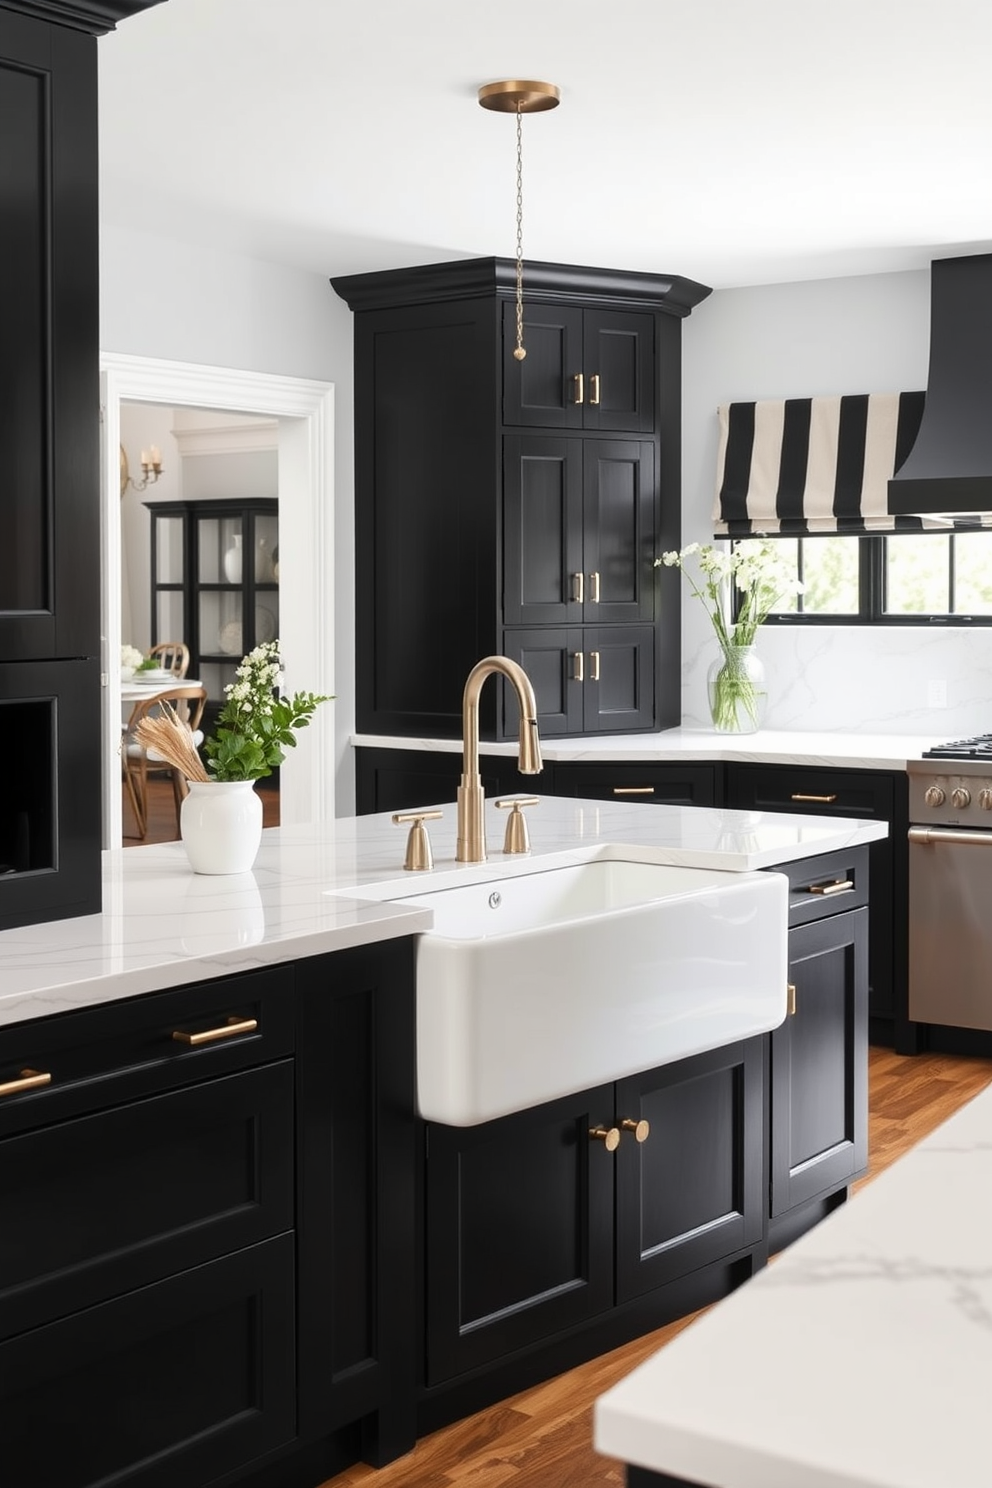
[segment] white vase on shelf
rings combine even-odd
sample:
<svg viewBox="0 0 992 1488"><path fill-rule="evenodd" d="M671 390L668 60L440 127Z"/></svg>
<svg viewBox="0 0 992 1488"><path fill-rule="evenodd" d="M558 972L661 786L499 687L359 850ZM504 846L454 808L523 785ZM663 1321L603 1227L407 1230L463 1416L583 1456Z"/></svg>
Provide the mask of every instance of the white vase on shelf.
<svg viewBox="0 0 992 1488"><path fill-rule="evenodd" d="M242 580L243 563L242 558L242 539L240 534L234 534L232 544L223 555L223 569L227 581L233 584L240 584Z"/></svg>
<svg viewBox="0 0 992 1488"><path fill-rule="evenodd" d="M267 538L262 537L257 540L254 559L254 576L256 583L272 581L273 571L272 559Z"/></svg>

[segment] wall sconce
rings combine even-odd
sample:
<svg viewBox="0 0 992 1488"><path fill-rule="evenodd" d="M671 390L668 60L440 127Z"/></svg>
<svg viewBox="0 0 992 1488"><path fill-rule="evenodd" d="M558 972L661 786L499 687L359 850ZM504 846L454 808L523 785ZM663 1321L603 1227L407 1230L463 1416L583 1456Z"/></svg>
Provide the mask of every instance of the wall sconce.
<svg viewBox="0 0 992 1488"><path fill-rule="evenodd" d="M143 477L142 481L135 481L130 474L128 458L125 449L121 443L119 456L120 470L120 496L123 497L129 484L138 492L144 491L148 485L156 483L162 472L161 454L158 447L154 446L141 452L141 462Z"/></svg>
<svg viewBox="0 0 992 1488"><path fill-rule="evenodd" d="M523 202L522 189L522 114L546 111L559 106L560 90L555 84L533 80L504 80L481 86L478 91L478 103L487 110L516 114L516 346L512 355L520 362L527 356L523 343L523 272L522 239Z"/></svg>

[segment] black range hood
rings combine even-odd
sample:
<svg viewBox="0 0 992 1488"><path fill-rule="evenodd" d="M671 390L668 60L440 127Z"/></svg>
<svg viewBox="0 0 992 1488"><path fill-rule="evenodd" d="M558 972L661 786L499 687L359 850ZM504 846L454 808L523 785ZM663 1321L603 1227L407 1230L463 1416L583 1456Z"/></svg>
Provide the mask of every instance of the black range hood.
<svg viewBox="0 0 992 1488"><path fill-rule="evenodd" d="M934 260L931 265L931 330L928 383L921 425L912 450L888 484L888 508L891 515L910 515L977 522L980 516L992 514L992 254Z"/></svg>

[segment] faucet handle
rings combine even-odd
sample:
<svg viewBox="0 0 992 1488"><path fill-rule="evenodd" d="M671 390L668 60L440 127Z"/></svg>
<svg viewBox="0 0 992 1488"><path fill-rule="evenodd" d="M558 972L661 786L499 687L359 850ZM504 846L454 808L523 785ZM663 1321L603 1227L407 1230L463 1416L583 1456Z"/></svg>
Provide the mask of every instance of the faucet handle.
<svg viewBox="0 0 992 1488"><path fill-rule="evenodd" d="M407 843L404 869L412 871L430 871L433 867L433 858L429 836L424 825L424 821L442 819L444 813L436 810L432 811L397 813L392 815L392 822L396 825L411 823Z"/></svg>
<svg viewBox="0 0 992 1488"><path fill-rule="evenodd" d="M498 798L494 803L497 808L509 810L503 849L504 854L525 854L530 852L530 844L527 823L522 808L538 805L540 798L533 796Z"/></svg>

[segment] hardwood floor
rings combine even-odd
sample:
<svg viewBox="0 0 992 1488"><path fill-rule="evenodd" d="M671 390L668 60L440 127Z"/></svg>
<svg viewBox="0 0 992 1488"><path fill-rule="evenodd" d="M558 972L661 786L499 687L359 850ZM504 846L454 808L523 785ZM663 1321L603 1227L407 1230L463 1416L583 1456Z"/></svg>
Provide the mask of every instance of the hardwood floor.
<svg viewBox="0 0 992 1488"><path fill-rule="evenodd" d="M323 1488L499 1488L621 1488L625 1476L622 1464L597 1454L592 1447L592 1408L595 1398L692 1323L695 1313L639 1340L422 1439L411 1453L379 1471L360 1464L331 1479ZM869 1174L855 1186L863 1186L992 1081L992 1061L931 1054L907 1057L874 1046L870 1051L869 1083L870 1095Z"/></svg>
<svg viewBox="0 0 992 1488"><path fill-rule="evenodd" d="M138 846L179 840L171 781L164 777L150 777L148 784L148 830L144 840L137 837L134 816L126 791L122 786L122 812L123 826L122 847ZM257 789L263 804L263 827L279 825L279 787L265 788L264 784Z"/></svg>

